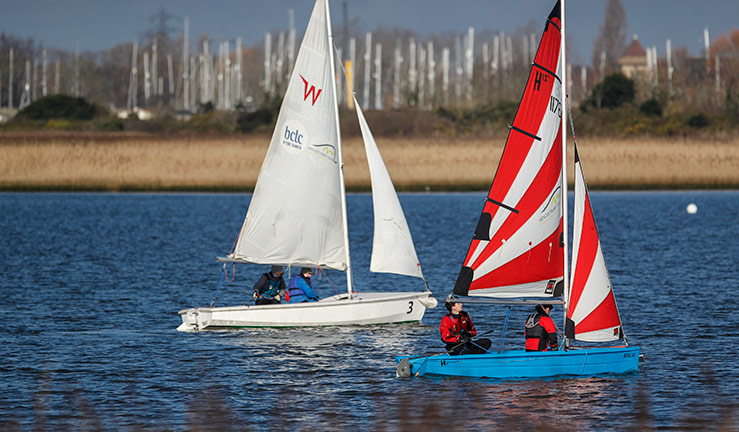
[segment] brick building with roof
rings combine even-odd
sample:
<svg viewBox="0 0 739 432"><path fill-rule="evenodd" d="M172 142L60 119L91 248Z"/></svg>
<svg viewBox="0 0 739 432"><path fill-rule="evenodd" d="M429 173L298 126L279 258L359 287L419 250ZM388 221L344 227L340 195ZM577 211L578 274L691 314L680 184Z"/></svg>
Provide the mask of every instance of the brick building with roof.
<svg viewBox="0 0 739 432"><path fill-rule="evenodd" d="M622 57L618 61L621 71L624 75L630 78L634 78L635 75L642 73L646 73L648 69L647 58L647 53L639 41L635 34L634 38Z"/></svg>

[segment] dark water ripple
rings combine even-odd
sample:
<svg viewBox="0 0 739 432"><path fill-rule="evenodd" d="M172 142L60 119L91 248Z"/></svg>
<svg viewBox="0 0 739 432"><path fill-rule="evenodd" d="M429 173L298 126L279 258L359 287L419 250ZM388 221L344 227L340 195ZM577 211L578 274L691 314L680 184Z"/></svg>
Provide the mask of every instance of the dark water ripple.
<svg viewBox="0 0 739 432"><path fill-rule="evenodd" d="M739 192L593 193L591 197L628 339L647 355L646 365L635 375L517 381L453 379L397 379L394 375L394 355L439 352L438 328L443 307L428 312L422 325L305 329L254 329L184 334L176 332L178 308L208 304L214 297L219 268L213 257L228 252L243 220L249 195L45 194L0 194L0 294L4 330L0 347L0 430L441 430L519 430L527 427L569 430L623 430L666 429L737 430L739 381L736 365L739 344L736 294L739 254ZM468 194L405 194L401 196L426 277L440 300L452 287L482 205L482 193ZM423 289L418 282L395 276L368 273L372 225L370 195L349 195L352 252L357 288L391 290ZM218 305L248 303L251 283L263 269L244 267L218 293ZM489 307L468 306L479 330L497 329L493 342L496 347L505 311ZM506 347L521 346L518 324L529 311L515 308ZM325 296L343 290L343 275L330 274L332 285L322 280L318 290ZM698 214L687 215L685 205L696 202Z"/></svg>

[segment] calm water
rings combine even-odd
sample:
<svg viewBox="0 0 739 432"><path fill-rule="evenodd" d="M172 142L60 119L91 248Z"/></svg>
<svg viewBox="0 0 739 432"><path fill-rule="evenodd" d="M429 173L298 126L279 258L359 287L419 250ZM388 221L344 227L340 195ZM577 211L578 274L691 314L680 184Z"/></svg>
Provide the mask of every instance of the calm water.
<svg viewBox="0 0 739 432"><path fill-rule="evenodd" d="M626 429L737 429L739 412L737 287L739 254L739 192L682 192L596 193L591 195L606 257L630 344L640 346L648 361L637 374L594 378L515 381L395 378L394 355L440 352L438 323L445 311L442 306L427 312L422 325L308 329L260 329L183 334L176 331L179 308L207 305L214 298L219 269L214 257L228 252L240 227L249 195L33 194L0 194L0 314L4 330L0 347L0 429L175 430L213 429L226 430L388 430L467 429L488 430L533 427L579 430ZM482 205L483 194L401 194L426 278L440 301L451 290ZM368 273L372 224L370 195L352 195L348 199L352 253L357 289L407 290L423 288L419 280ZM235 281L220 288L216 305L247 303L253 282L263 269L256 266L238 267ZM503 311L490 306L467 305L479 331L502 328ZM529 310L515 308L508 346L522 346L521 324ZM318 292L325 296L344 290L340 273L318 283ZM690 216L684 209L691 202L698 204L698 213ZM555 313L555 322L561 323L561 309Z"/></svg>

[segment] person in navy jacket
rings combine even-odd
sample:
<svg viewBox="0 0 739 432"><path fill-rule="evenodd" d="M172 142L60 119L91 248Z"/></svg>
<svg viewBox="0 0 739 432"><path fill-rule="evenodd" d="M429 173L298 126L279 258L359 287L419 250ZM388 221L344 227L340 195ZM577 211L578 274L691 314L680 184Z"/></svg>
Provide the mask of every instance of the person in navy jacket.
<svg viewBox="0 0 739 432"><path fill-rule="evenodd" d="M472 341L475 336L477 336L477 332L468 314L462 310L463 306L461 302L454 300L456 299L447 298L445 305L449 313L442 318L439 328L441 333L441 339L446 345L446 349L450 355L471 354L479 354L486 353L491 345L490 339L479 339Z"/></svg>
<svg viewBox="0 0 739 432"><path fill-rule="evenodd" d="M282 267L278 265L273 265L270 272L262 274L260 278L255 284L253 288L253 296L256 305L275 304L279 304L281 299L285 295L286 289L286 285L283 277L284 271Z"/></svg>

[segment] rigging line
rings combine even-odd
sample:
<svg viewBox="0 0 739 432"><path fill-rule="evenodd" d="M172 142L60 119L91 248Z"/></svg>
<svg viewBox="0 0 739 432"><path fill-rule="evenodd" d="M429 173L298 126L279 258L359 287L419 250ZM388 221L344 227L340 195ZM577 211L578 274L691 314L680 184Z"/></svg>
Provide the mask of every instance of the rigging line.
<svg viewBox="0 0 739 432"><path fill-rule="evenodd" d="M519 210L497 201L490 198L486 198L487 201L499 206L512 212L518 214L519 212Z"/></svg>
<svg viewBox="0 0 739 432"><path fill-rule="evenodd" d="M327 272L322 269L320 265L316 267L318 275L318 280L320 280L322 274L325 277L334 291L337 296L339 294L335 287L328 276Z"/></svg>
<svg viewBox="0 0 739 432"><path fill-rule="evenodd" d="M419 273L421 273L421 278L423 281L425 285L427 292L431 292L429 285L422 273L421 268L420 262L416 264L419 270Z"/></svg>
<svg viewBox="0 0 739 432"><path fill-rule="evenodd" d="M228 263L224 263L224 266L225 280L228 282L233 282L235 278L235 271L236 267L235 266L235 262L232 262L232 275L231 279L229 279L227 273L228 273L226 268L225 265Z"/></svg>
<svg viewBox="0 0 739 432"><path fill-rule="evenodd" d="M342 61L340 61L339 64L343 73L344 77L344 78L348 80L348 78L346 70ZM339 55L338 49L336 46L334 42L333 44L333 37L332 40L332 45L335 53L336 53L338 59ZM356 96L356 93L353 88L351 92L353 98L357 97Z"/></svg>
<svg viewBox="0 0 739 432"><path fill-rule="evenodd" d="M245 222L240 229L239 232L239 233L234 241L234 242L229 252L229 254L230 256L233 252L238 241L241 237L241 235L246 224Z"/></svg>
<svg viewBox="0 0 739 432"><path fill-rule="evenodd" d="M219 277L214 296L209 306L211 308L214 306L215 302L218 297L219 288L220 288L224 280L224 278L226 278L225 274L227 270L226 265L228 264L224 263L221 271Z"/></svg>
<svg viewBox="0 0 739 432"><path fill-rule="evenodd" d="M541 138L524 130L517 127L513 125L509 125L509 128L523 134L532 138L538 141L541 141Z"/></svg>
<svg viewBox="0 0 739 432"><path fill-rule="evenodd" d="M571 112L571 109L569 101L569 95L566 100L567 112L569 123L571 127L572 135L573 142L577 145L575 132L574 128L574 124Z"/></svg>
<svg viewBox="0 0 739 432"><path fill-rule="evenodd" d="M561 83L561 79L558 76L558 75L547 68L544 67L535 62L532 62L532 66L536 67L549 74L553 76L554 76L555 79Z"/></svg>

